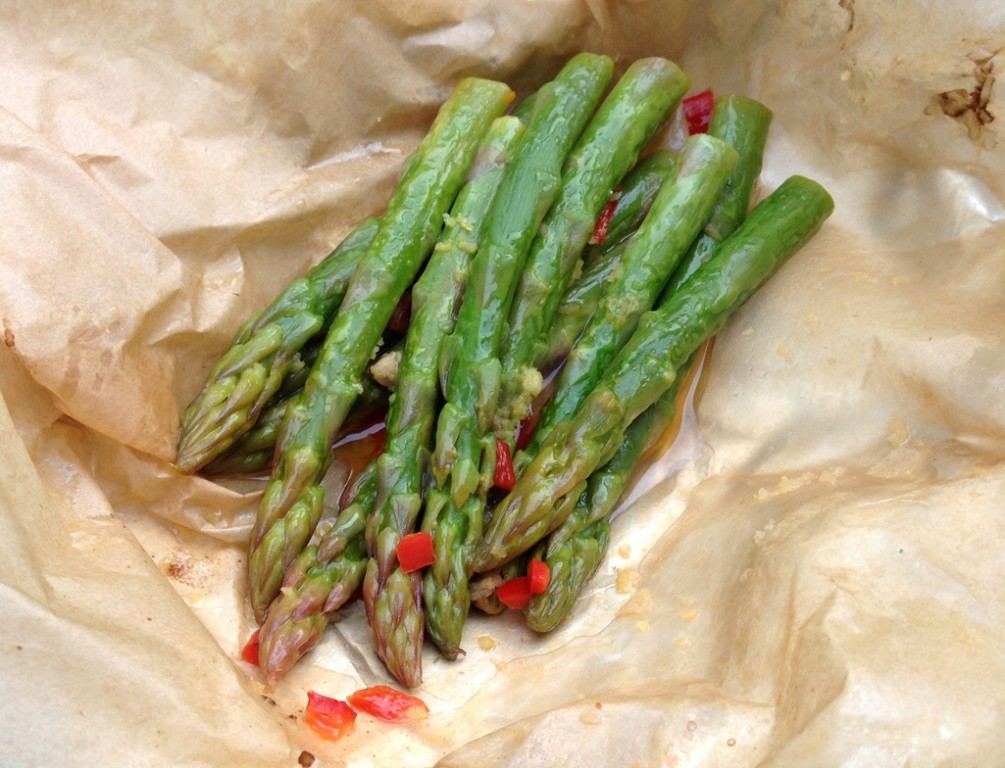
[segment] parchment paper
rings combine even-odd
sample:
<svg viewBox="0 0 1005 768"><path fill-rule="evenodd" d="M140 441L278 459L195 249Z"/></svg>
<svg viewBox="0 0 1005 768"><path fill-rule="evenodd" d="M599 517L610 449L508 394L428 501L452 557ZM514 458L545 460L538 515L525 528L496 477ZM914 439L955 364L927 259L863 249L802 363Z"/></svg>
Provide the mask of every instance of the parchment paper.
<svg viewBox="0 0 1005 768"><path fill-rule="evenodd" d="M991 81L1005 38L1005 6L995 0L920 3L904 0L418 2L158 3L13 3L0 8L0 207L0 304L5 344L0 345L0 766L294 766L305 749L323 766L988 766L1005 764L1005 553L1005 228L1005 166ZM299 723L308 687L336 697L385 680L358 606L348 608L320 646L274 690L237 657L253 626L243 593L244 543L262 483L218 484L172 472L178 417L242 320L328 252L359 219L382 209L399 170L454 82L467 73L499 78L525 93L579 49L608 52L623 66L642 55L665 55L684 65L696 87L759 97L776 113L761 184L767 192L793 172L815 177L833 192L838 209L818 237L757 294L719 336L679 438L642 473L616 524L610 554L571 619L547 638L532 635L515 615L471 619L463 661L446 664L429 648L421 694L432 710L428 721L392 727L361 716L350 739L326 745Z"/></svg>

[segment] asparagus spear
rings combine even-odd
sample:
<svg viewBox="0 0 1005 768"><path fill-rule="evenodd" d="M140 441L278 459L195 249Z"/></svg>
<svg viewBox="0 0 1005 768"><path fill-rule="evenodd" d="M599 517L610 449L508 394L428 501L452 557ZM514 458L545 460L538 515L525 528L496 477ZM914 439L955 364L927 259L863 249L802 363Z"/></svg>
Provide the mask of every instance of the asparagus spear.
<svg viewBox="0 0 1005 768"><path fill-rule="evenodd" d="M431 440L438 388L436 363L442 339L452 326L453 311L463 286L484 215L496 190L510 152L524 128L515 117L501 117L491 125L463 189L459 193L428 264L412 291L412 319L402 350L398 382L386 420L386 441L383 455L369 465L357 481L353 501L341 513L338 524L322 537L319 547L308 547L287 572L281 594L270 606L260 634L260 664L268 679L277 679L320 639L330 614L366 579L364 593L369 621L384 630L380 637L374 632L378 653L395 676L406 685L417 685L421 677L421 662L411 655L421 650L422 626L420 595L404 593L413 582L417 590L419 576L401 574L393 560L398 538L415 524L421 481ZM389 600L366 592L382 588L380 566L391 570ZM396 620L405 626L402 631L393 625Z"/></svg>
<svg viewBox="0 0 1005 768"><path fill-rule="evenodd" d="M333 526L322 536L317 544L309 544L290 565L284 575L281 590L269 606L259 634L259 665L269 684L275 683L308 651L321 639L331 617L357 590L364 578L367 561L364 536L365 526L377 494L376 465L372 462L358 477L350 494L352 499L342 510Z"/></svg>
<svg viewBox="0 0 1005 768"><path fill-rule="evenodd" d="M414 278L433 245L447 213L472 162L477 146L492 120L500 115L514 95L505 84L469 77L460 82L440 110L428 134L408 162L371 245L359 263L304 388L289 410L278 440L281 450L261 504L251 540L249 563L249 586L254 614L261 620L281 584L283 571L306 545L320 516L323 492L318 482L328 464L327 447L359 393L359 379L399 299Z"/></svg>
<svg viewBox="0 0 1005 768"><path fill-rule="evenodd" d="M698 134L687 139L681 150L675 174L662 188L644 222L628 243L622 256L619 270L568 358L563 368L555 390L542 413L533 437L517 463L521 468L535 454L553 426L571 418L592 390L614 356L631 335L641 314L652 307L664 284L706 222L737 159L736 152L725 143L704 134Z"/></svg>
<svg viewBox="0 0 1005 768"><path fill-rule="evenodd" d="M641 151L687 90L691 82L677 65L660 57L636 60L620 79L586 127L565 163L559 193L545 218L539 235L535 238L519 281L509 317L509 332L504 341L501 358L503 390L496 419L496 436L513 443L516 426L527 413L533 393L527 393L524 373L546 349L548 329L572 273L592 233L597 217L615 186L636 163Z"/></svg>
<svg viewBox="0 0 1005 768"><path fill-rule="evenodd" d="M535 367L543 371L550 370L565 359L596 308L620 261L625 245L624 239L639 226L647 214L660 188L673 171L676 162L673 153L666 150L656 150L641 160L622 182L615 209L607 230L607 236L603 243L589 246L584 255L582 272L567 289L556 310L545 347L534 362Z"/></svg>
<svg viewBox="0 0 1005 768"><path fill-rule="evenodd" d="M665 287L661 300L669 298L701 264L709 258L720 243L737 228L747 215L754 187L759 176L772 115L771 111L757 101L741 96L724 96L715 101L708 134L724 141L736 150L739 158L707 224Z"/></svg>
<svg viewBox="0 0 1005 768"><path fill-rule="evenodd" d="M553 81L544 85L535 96L522 142L500 185L488 217L454 329L445 341L440 364L446 401L438 417L435 448L431 461L433 483L427 495L421 527L433 534L436 563L424 574L423 595L427 632L446 657L453 658L459 653L461 629L469 607L467 584L470 554L480 537L485 496L490 485L496 445L490 431L499 389L499 348L516 281L534 236L558 191L563 162L599 100L614 68L610 58L582 53L570 59Z"/></svg>
<svg viewBox="0 0 1005 768"><path fill-rule="evenodd" d="M640 458L663 434L675 418L678 386L683 380L682 376L626 429L624 441L610 460L588 477L586 489L580 496L572 512L538 547L539 555L549 567L551 578L545 592L533 597L525 613L528 626L538 632L550 632L568 615L584 586L597 570L607 550L611 531L609 517L624 493ZM684 371L691 367L690 360L680 368Z"/></svg>
<svg viewBox="0 0 1005 768"><path fill-rule="evenodd" d="M668 301L642 317L635 332L574 417L555 426L536 457L519 478L514 488L496 509L472 562L476 571L488 571L532 547L566 518L584 489L589 475L615 454L629 424L671 387L683 362L791 255L804 245L833 210L833 201L819 183L794 175L754 209L748 218Z"/></svg>
<svg viewBox="0 0 1005 768"><path fill-rule="evenodd" d="M253 473L270 466L275 455L277 438L288 407L300 389L295 389L282 398L275 397L262 411L256 423L225 452L217 457L202 469L205 475L233 475ZM366 375L361 380L362 391L352 408L351 414L363 413L386 404L387 391ZM341 431L351 428L352 415ZM304 368L304 379L309 372L309 368ZM283 386L288 382L292 383L289 376ZM339 433L334 440L339 441Z"/></svg>
<svg viewBox="0 0 1005 768"><path fill-rule="evenodd" d="M249 320L237 333L231 347L213 367L203 388L183 414L176 465L179 471L189 473L198 470L227 449L254 424L262 408L277 391L296 360L296 355L305 344L324 329L343 297L354 270L377 232L379 220L370 218L360 223L329 256L289 286L262 312Z"/></svg>
<svg viewBox="0 0 1005 768"><path fill-rule="evenodd" d="M432 443L438 395L438 360L443 340L453 327L455 306L459 303L485 218L525 125L517 117L501 117L491 127L467 183L459 195L440 240L412 292L412 316L387 417L386 449L377 460L378 499L366 530L368 561L362 594L377 654L397 680L410 688L419 685L422 676L421 655L424 632L420 572L403 573L397 561L396 550L401 537L413 530L422 504L422 480Z"/></svg>

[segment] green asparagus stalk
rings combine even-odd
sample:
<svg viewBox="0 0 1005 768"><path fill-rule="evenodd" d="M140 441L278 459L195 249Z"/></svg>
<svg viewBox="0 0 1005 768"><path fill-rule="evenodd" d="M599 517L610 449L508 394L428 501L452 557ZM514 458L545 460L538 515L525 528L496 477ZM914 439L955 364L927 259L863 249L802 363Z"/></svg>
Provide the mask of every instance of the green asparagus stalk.
<svg viewBox="0 0 1005 768"><path fill-rule="evenodd" d="M556 311L544 350L533 363L542 372L551 370L564 361L587 324L615 275L627 242L626 238L641 225L665 180L673 173L676 163L673 153L666 150L657 150L642 159L626 177L603 243L591 245L583 256L584 267L582 272L567 289Z"/></svg>
<svg viewBox="0 0 1005 768"><path fill-rule="evenodd" d="M490 432L500 385L499 349L516 281L535 235L558 192L563 162L602 95L614 69L610 58L582 53L572 58L554 79L539 90L517 153L503 178L490 211L453 332L445 341L440 363L446 402L439 415L431 466L433 481L427 495L421 529L432 532L437 562L424 574L423 597L427 632L446 657L455 658L459 652L461 629L469 608L468 577L470 556L481 535L484 504L495 459L495 441Z"/></svg>
<svg viewBox="0 0 1005 768"><path fill-rule="evenodd" d="M397 680L407 687L418 686L422 677L421 655L424 633L420 571L405 573L398 564L396 550L401 537L414 529L422 502L422 481L432 444L439 394L438 361L444 338L453 329L455 308L460 302L472 257L477 249L483 223L525 126L515 117L500 117L491 127L467 182L452 210L446 226L425 269L412 290L412 314L386 422L386 448L377 461L378 499L365 531L369 558L362 593L377 655Z"/></svg>
<svg viewBox="0 0 1005 768"><path fill-rule="evenodd" d="M548 331L564 291L591 236L598 215L615 186L636 163L643 148L689 88L690 81L677 65L660 57L636 60L619 80L586 127L565 164L559 193L545 218L540 233L533 242L518 284L509 317L509 332L504 341L501 358L503 390L496 418L496 436L513 443L517 423L526 416L535 392L527 392L525 371L546 351Z"/></svg>
<svg viewBox="0 0 1005 768"><path fill-rule="evenodd" d="M677 167L673 176L662 188L644 222L627 244L617 273L563 367L556 388L543 411L533 437L516 464L521 469L535 453L554 426L571 418L592 390L615 355L632 334L641 315L652 307L665 283L708 219L737 159L737 153L725 143L704 134L689 137L681 150Z"/></svg>
<svg viewBox="0 0 1005 768"><path fill-rule="evenodd" d="M720 243L734 231L746 217L755 185L760 174L772 113L762 104L746 97L729 95L717 99L713 110L708 134L724 141L736 150L739 158L708 223L668 282L661 299L669 298L701 264L709 258Z"/></svg>
<svg viewBox="0 0 1005 768"><path fill-rule="evenodd" d="M329 256L289 286L262 312L249 320L237 333L231 347L212 368L203 389L184 412L175 466L180 472L193 473L225 451L255 423L261 410L278 389L297 359L297 354L308 341L324 330L342 299L357 264L377 233L378 219L367 219L358 225Z"/></svg>
<svg viewBox="0 0 1005 768"><path fill-rule="evenodd" d="M833 210L833 200L818 183L794 175L757 206L744 222L669 300L642 317L634 333L573 419L555 425L535 459L518 478L516 485L496 509L472 561L475 571L488 571L526 551L563 522L585 488L588 476L615 454L630 423L672 386L684 361L708 338L720 329L728 318L780 265L807 242Z"/></svg>
<svg viewBox="0 0 1005 768"><path fill-rule="evenodd" d="M683 375L626 429L624 441L610 460L588 477L586 489L580 496L570 515L539 546L541 559L549 566L551 578L544 593L533 596L525 614L528 626L538 632L550 632L568 615L583 588L598 569L607 551L611 532L609 517L622 497L640 459L660 438L675 419L678 386L684 379ZM689 361L682 366L682 372L692 367Z"/></svg>
<svg viewBox="0 0 1005 768"><path fill-rule="evenodd" d="M372 462L355 481L351 502L344 507L332 527L322 536L317 544L309 544L286 570L278 596L270 604L259 632L259 666L268 682L274 684L293 667L298 660L319 642L332 616L356 591L364 580L367 562L364 531L377 494L376 467Z"/></svg>
<svg viewBox="0 0 1005 768"><path fill-rule="evenodd" d="M501 115L513 95L505 84L469 77L459 83L441 109L432 127L409 162L391 198L375 238L359 263L301 394L290 407L278 441L281 451L262 500L251 540L249 562L249 587L254 613L261 620L280 587L284 569L297 557L309 539L320 517L323 493L319 483L329 461L327 448L360 391L359 379L399 299L415 277L436 240L444 219L471 165L478 146L492 120Z"/></svg>

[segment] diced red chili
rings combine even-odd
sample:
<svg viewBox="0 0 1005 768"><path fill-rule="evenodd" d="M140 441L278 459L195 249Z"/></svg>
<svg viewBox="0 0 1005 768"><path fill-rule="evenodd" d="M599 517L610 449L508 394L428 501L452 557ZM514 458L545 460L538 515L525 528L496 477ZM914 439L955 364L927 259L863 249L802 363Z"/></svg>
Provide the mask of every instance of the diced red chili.
<svg viewBox="0 0 1005 768"><path fill-rule="evenodd" d="M398 562L403 572L408 573L432 565L435 561L435 555L433 539L431 533L426 531L407 534L401 538L396 548Z"/></svg>
<svg viewBox="0 0 1005 768"><path fill-rule="evenodd" d="M502 604L511 609L520 610L527 608L531 598L531 581L529 576L518 576L505 581L496 588L496 595Z"/></svg>
<svg viewBox="0 0 1005 768"><path fill-rule="evenodd" d="M516 480L515 471L509 447L507 443L498 439L496 441L496 459L494 475L494 485L504 490L509 490L514 487Z"/></svg>
<svg viewBox="0 0 1005 768"><path fill-rule="evenodd" d="M690 134L707 133L710 124L714 103L714 96L712 90L706 90L682 100L683 107Z"/></svg>
<svg viewBox="0 0 1005 768"><path fill-rule="evenodd" d="M617 207L618 201L617 196L613 196L604 206L601 210L595 223L595 226L589 242L592 244L603 244L606 238L608 229Z"/></svg>
<svg viewBox="0 0 1005 768"><path fill-rule="evenodd" d="M551 575L549 566L541 560L533 557L528 568L529 588L530 595L542 594L546 591L550 583Z"/></svg>
<svg viewBox="0 0 1005 768"><path fill-rule="evenodd" d="M336 740L345 736L353 730L357 714L346 702L324 696L313 691L308 691L308 702L304 715L305 723L321 736L331 740Z"/></svg>
<svg viewBox="0 0 1005 768"><path fill-rule="evenodd" d="M260 630L256 629L244 646L241 653L241 659L247 663L257 666L259 665L259 640Z"/></svg>
<svg viewBox="0 0 1005 768"><path fill-rule="evenodd" d="M428 706L420 699L385 685L379 685L358 690L347 697L349 703L360 712L364 712L386 722L400 722L428 718Z"/></svg>

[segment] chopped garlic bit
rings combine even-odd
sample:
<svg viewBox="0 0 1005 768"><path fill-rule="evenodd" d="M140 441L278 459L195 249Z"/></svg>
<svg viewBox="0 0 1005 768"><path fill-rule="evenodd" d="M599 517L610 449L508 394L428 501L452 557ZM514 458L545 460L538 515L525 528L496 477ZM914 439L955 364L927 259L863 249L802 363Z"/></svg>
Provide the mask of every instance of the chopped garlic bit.
<svg viewBox="0 0 1005 768"><path fill-rule="evenodd" d="M616 586L616 592L619 594L628 594L635 590L640 581L640 577L637 571L631 568L617 569Z"/></svg>
<svg viewBox="0 0 1005 768"><path fill-rule="evenodd" d="M494 638L489 635L483 634L478 637L477 641L481 650L485 651L489 651L497 647L498 643Z"/></svg>
<svg viewBox="0 0 1005 768"><path fill-rule="evenodd" d="M399 369L402 355L402 350L392 350L383 355L373 363L370 369L371 376L375 381L389 390L393 390L396 384Z"/></svg>

